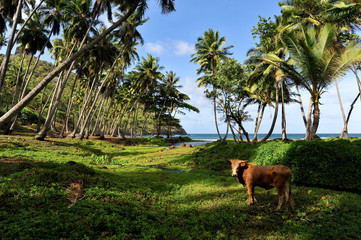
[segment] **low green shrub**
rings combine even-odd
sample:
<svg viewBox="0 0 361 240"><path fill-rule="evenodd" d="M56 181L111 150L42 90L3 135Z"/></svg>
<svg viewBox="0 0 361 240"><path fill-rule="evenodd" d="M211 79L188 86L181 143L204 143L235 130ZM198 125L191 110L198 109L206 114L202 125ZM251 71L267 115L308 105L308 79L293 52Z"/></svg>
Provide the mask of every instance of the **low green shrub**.
<svg viewBox="0 0 361 240"><path fill-rule="evenodd" d="M184 156L182 160L186 162L194 162L197 167L200 168L215 170L222 170L227 169L230 167L226 164L229 159L237 158L246 160L249 159L254 155L258 145L248 143L236 144L232 141L222 142L218 141L216 142L207 144L199 147L199 151L198 151L191 155Z"/></svg>
<svg viewBox="0 0 361 240"><path fill-rule="evenodd" d="M20 111L19 115L19 119L23 125L28 124L30 124L37 123L38 119L38 114L32 109L28 107L26 107Z"/></svg>
<svg viewBox="0 0 361 240"><path fill-rule="evenodd" d="M331 138L332 139L308 141L294 141L290 143L284 143L279 141L275 141L262 145L257 151L255 158L255 162L259 164L269 165L276 164L283 164L288 166L292 169L293 175L293 181L296 183L313 186L329 187L330 188L352 190L361 191L361 186L360 182L361 176L361 140L354 139L348 140L343 139Z"/></svg>

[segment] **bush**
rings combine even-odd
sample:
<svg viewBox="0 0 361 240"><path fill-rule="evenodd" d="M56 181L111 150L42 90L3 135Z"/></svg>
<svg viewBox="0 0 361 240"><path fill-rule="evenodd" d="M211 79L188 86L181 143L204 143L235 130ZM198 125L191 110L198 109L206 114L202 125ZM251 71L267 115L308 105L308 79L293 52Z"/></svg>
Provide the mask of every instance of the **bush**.
<svg viewBox="0 0 361 240"><path fill-rule="evenodd" d="M192 155L186 156L183 159L184 162L190 161L194 162L197 167L200 168L215 170L222 170L229 169L229 166L226 164L229 159L237 158L246 160L251 158L255 154L258 144L245 143L239 144L235 144L231 141L223 142L218 141L198 147L200 150Z"/></svg>
<svg viewBox="0 0 361 240"><path fill-rule="evenodd" d="M295 141L290 143L286 143L274 141L266 144L259 148L255 158L256 163L265 165L282 164L289 166L293 174L293 181L300 184L346 190L361 191L361 186L360 182L361 176L361 140L354 139L348 140L343 139L331 138L332 139L308 141Z"/></svg>
<svg viewBox="0 0 361 240"><path fill-rule="evenodd" d="M22 125L29 124L37 123L38 119L38 115L33 109L26 107L25 108L21 110L19 116L19 120L21 121Z"/></svg>

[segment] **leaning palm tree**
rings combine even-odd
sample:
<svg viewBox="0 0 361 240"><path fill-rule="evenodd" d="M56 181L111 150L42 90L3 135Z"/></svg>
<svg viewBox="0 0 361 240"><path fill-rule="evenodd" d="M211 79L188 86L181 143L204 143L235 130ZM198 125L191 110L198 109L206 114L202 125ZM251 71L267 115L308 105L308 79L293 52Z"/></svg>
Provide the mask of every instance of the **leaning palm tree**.
<svg viewBox="0 0 361 240"><path fill-rule="evenodd" d="M196 64L200 64L200 67L197 71L198 74L203 74L203 77L198 78L199 86L206 86L212 83L216 76L217 66L221 62L227 59L229 55L233 55L228 50L234 46L224 47L225 41L225 37L220 37L219 31L214 32L212 29L210 29L204 33L203 37L199 37L195 46L196 53L192 54L191 62L193 62ZM220 139L222 140L218 127L216 111L216 100L215 96L213 97L214 111L216 129Z"/></svg>
<svg viewBox="0 0 361 240"><path fill-rule="evenodd" d="M337 31L335 26L328 24L318 31L312 26L285 34L283 40L287 47L293 64L291 64L273 54L267 54L263 60L278 67L297 85L307 90L310 94L310 102L306 127L306 140L312 140L315 136L319 125L320 113L319 105L321 96L330 85L337 79L345 74L349 69L350 65L361 60L361 44L348 43L345 47L337 45Z"/></svg>
<svg viewBox="0 0 361 240"><path fill-rule="evenodd" d="M74 54L70 56L49 73L44 79L39 82L37 86L34 87L32 91L27 94L22 100L7 112L0 118L0 126L1 126L10 120L34 98L38 94L45 88L50 81L62 71L67 68L79 57L92 48L95 44L101 40L111 32L118 27L133 13L137 10L139 11L138 17L142 17L147 7L148 0L127 0L119 2L115 1L116 6L119 6L119 10L123 12L124 15L116 21L105 31L100 35L87 44L78 49ZM158 2L162 8L162 13L167 13L171 12L175 10L174 5L174 0L163 0Z"/></svg>
<svg viewBox="0 0 361 240"><path fill-rule="evenodd" d="M8 21L12 24L12 28L9 36L7 48L4 60L2 61L0 69L0 93L1 93L4 80L10 57L11 51L16 42L19 35L24 27L38 8L40 7L44 0L41 0L28 16L28 19L24 21L21 27L17 30L17 26L20 21L22 17L22 11L27 10L34 6L35 2L34 0L0 0L0 33L3 33L6 29L6 22Z"/></svg>
<svg viewBox="0 0 361 240"><path fill-rule="evenodd" d="M160 72L164 67L158 64L160 60L148 53L147 58L143 57L142 62L135 66L135 71L133 75L136 79L133 88L133 95L134 93L138 96L130 108L129 113L131 113L134 107L138 102L140 98L147 94L155 92L155 91L159 85L159 81L165 76ZM129 117L127 118L123 132L123 139L129 121Z"/></svg>
<svg viewBox="0 0 361 240"><path fill-rule="evenodd" d="M36 53L36 52L40 51L37 62L45 48L45 47L50 48L53 46L49 43L46 33L48 32L44 27L42 20L42 16L39 14L34 14L32 18L24 29L20 35L18 39L21 47L24 51L23 58L21 62L18 76L15 91L13 100L13 104L14 104L21 100L25 94L28 86L30 82L32 74L26 79L33 57ZM22 65L25 55L30 55L30 59L28 65L23 81L19 77L22 70ZM6 129L6 132L11 132L14 128L17 117L15 117L11 125L10 123ZM36 66L37 65L33 65L33 73Z"/></svg>

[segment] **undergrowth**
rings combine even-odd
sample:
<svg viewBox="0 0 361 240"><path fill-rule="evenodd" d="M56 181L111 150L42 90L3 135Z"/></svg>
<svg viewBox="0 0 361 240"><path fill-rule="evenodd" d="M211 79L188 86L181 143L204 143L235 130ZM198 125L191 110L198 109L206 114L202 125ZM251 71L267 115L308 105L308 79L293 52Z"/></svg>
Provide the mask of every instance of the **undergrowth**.
<svg viewBox="0 0 361 240"><path fill-rule="evenodd" d="M236 158L256 160L256 152L262 145L251 145L215 144L194 148L182 148L170 149L153 145L126 146L112 142L95 140L51 139L40 143L30 138L0 136L0 236L5 239L184 239L358 239L361 234L361 196L357 194L312 187L292 186L292 191L296 207L291 215L283 210L275 211L278 199L277 193L273 190L269 197L263 189L256 188L256 203L252 206L247 205L247 191L230 176L230 172L225 163L229 158ZM172 172L167 170L182 168L183 172Z"/></svg>

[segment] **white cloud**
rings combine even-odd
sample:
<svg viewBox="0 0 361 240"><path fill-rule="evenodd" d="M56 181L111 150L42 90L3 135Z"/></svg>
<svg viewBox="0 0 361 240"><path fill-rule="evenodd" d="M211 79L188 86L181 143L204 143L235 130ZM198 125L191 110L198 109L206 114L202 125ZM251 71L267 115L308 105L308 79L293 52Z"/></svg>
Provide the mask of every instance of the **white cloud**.
<svg viewBox="0 0 361 240"><path fill-rule="evenodd" d="M195 79L194 79L190 77L186 77L185 80L185 84L183 87L181 91L187 94L190 98L191 99L189 103L199 108L202 107L208 107L210 103L210 101L209 100L205 98L204 89L205 91L204 87L198 87L198 84Z"/></svg>
<svg viewBox="0 0 361 240"><path fill-rule="evenodd" d="M179 40L175 41L174 40L173 47L174 47L174 51L175 55L179 56L186 55L190 55L194 53L195 51L194 45L192 45L187 42Z"/></svg>
<svg viewBox="0 0 361 240"><path fill-rule="evenodd" d="M159 55L165 52L166 50L166 48L165 48L163 43L159 41L155 42L157 43L146 43L146 48L147 52L152 53L159 54Z"/></svg>
<svg viewBox="0 0 361 240"><path fill-rule="evenodd" d="M147 52L157 54L159 55L164 54L173 54L177 56L191 55L191 54L195 52L195 50L194 46L185 41L181 40L168 40L164 42L160 41L153 42L149 42L145 44L146 50Z"/></svg>

